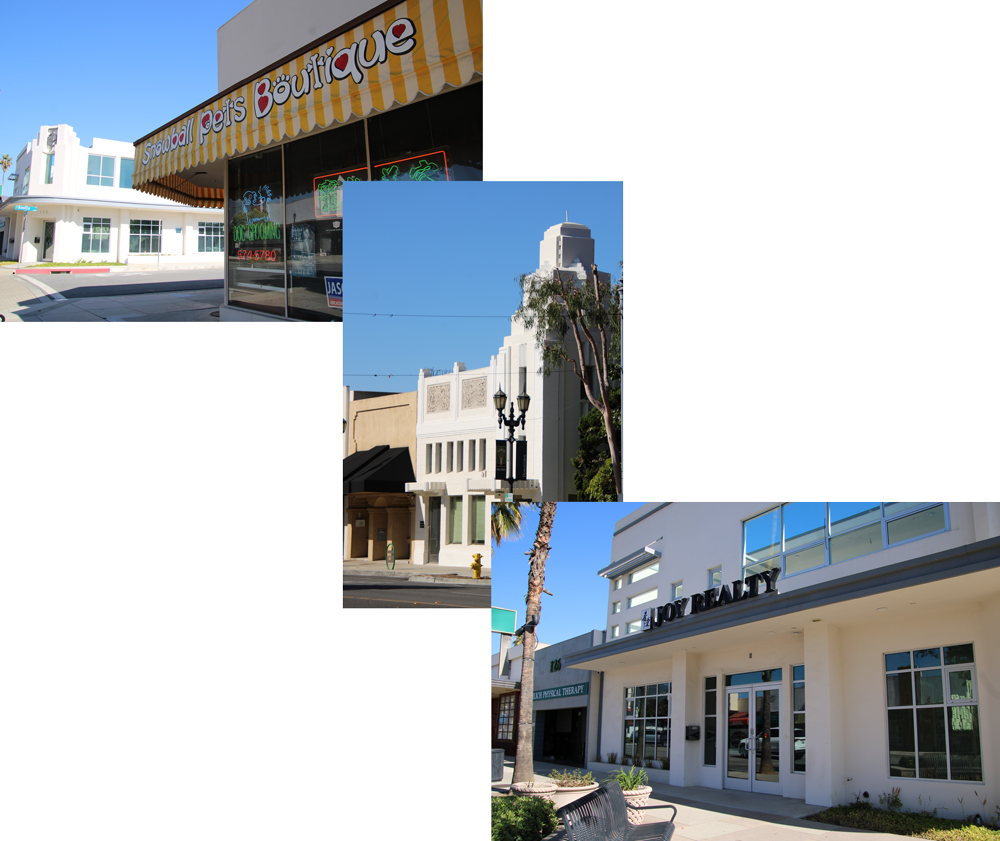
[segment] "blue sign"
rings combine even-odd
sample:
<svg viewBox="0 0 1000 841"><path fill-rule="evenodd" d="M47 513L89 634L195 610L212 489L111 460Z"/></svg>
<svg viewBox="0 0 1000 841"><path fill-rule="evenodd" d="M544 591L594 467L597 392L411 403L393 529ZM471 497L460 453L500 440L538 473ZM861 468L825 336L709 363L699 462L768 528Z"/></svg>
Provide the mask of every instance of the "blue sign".
<svg viewBox="0 0 1000 841"><path fill-rule="evenodd" d="M342 276L326 276L325 279L329 307L339 309L343 309L342 288Z"/></svg>
<svg viewBox="0 0 1000 841"><path fill-rule="evenodd" d="M37 211L37 207L19 205L15 205L15 210L26 211Z"/></svg>

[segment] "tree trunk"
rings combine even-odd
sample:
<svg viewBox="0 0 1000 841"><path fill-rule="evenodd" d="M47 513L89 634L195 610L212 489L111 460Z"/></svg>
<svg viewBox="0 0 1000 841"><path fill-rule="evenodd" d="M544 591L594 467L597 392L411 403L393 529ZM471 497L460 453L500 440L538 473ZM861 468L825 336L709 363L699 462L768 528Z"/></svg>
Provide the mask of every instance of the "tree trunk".
<svg viewBox="0 0 1000 841"><path fill-rule="evenodd" d="M533 712L534 656L537 639L536 628L527 626L533 616L537 622L540 618L542 592L544 585L545 567L556 507L556 502L543 502L540 506L539 522L530 560L523 647L519 717L513 783L534 781L533 758Z"/></svg>

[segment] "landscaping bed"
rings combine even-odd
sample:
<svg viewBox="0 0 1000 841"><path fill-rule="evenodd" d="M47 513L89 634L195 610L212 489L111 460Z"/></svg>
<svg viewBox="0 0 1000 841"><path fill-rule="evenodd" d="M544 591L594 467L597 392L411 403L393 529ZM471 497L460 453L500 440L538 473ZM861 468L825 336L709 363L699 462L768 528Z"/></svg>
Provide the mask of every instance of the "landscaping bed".
<svg viewBox="0 0 1000 841"><path fill-rule="evenodd" d="M1000 829L991 829L988 817L984 826L977 825L974 817L968 817L962 820L955 820L937 817L936 810L921 812L890 811L877 808L868 803L861 802L853 804L837 806L807 817L808 820L841 826L927 839L934 841L1000 841Z"/></svg>

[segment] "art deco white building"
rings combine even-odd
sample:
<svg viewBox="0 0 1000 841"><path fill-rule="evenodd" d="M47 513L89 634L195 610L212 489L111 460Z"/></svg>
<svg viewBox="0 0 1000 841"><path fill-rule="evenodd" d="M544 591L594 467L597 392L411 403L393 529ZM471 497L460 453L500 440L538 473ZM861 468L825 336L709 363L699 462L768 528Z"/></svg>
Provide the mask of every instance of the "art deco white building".
<svg viewBox="0 0 1000 841"><path fill-rule="evenodd" d="M13 180L13 195L0 205L0 217L7 217L2 253L5 258L25 262L118 262L131 264L198 263L222 265L225 240L222 210L198 209L131 189L135 150L131 142L94 138L91 146L85 148L71 126L62 124L41 127L36 138L31 139L16 157L14 172L8 174ZM31 211L16 210L18 206L36 207Z"/></svg>
<svg viewBox="0 0 1000 841"><path fill-rule="evenodd" d="M974 789L996 801L1000 788L1000 503L798 503L649 503L616 523L611 560L598 573L609 580L605 642L564 658L563 665L603 673L601 738L586 759L595 771L607 766L608 752L627 762L633 755L658 763L650 778L678 786L701 786L776 794L823 806L848 802L863 790L875 795L898 786L906 808L932 803L946 816L960 816L958 797L970 803Z"/></svg>
<svg viewBox="0 0 1000 841"><path fill-rule="evenodd" d="M414 533L414 563L465 564L471 547L484 539L488 504L509 489L507 483L495 478L497 445L504 447L507 429L500 430L492 396L501 388L511 401L524 390L531 399L523 431L519 426L515 437L526 440L526 480L514 482L515 497L529 501L574 499L572 459L579 444L578 423L591 406L584 395L581 383L567 366L547 377L538 373L543 363L534 333L512 317L510 332L487 366L471 369L458 361L450 374L432 376L429 369L421 369L418 385L416 481L405 488L417 494L416 527ZM539 273L549 273L555 268L574 274L581 282L591 278L595 243L586 225L566 222L548 228L540 245ZM583 364L592 369L589 346ZM575 344L570 336L567 342L575 359Z"/></svg>

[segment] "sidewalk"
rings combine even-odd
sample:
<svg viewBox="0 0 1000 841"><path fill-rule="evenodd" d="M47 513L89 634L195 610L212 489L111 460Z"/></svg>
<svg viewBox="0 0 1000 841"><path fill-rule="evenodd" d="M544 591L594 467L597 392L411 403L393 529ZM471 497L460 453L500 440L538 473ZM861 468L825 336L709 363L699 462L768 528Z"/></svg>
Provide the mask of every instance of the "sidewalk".
<svg viewBox="0 0 1000 841"><path fill-rule="evenodd" d="M23 265L0 266L0 312L6 321L88 321L157 320L219 321L209 313L221 304L221 290L143 293L136 295L110 295L98 297L68 299L46 284L46 274L18 273ZM103 267L105 273L130 272L156 273L157 266L137 266ZM160 271L172 270L214 268L208 265L164 264L159 267ZM95 274L94 268L74 267L53 267L58 272Z"/></svg>
<svg viewBox="0 0 1000 841"><path fill-rule="evenodd" d="M643 824L669 820L673 811L664 807L668 804L678 807L673 841L846 841L849 833L865 832L867 841L900 841L898 836L851 829L803 820L805 816L821 811L825 807L807 804L803 801L778 796L713 789L698 786L680 787L654 783ZM507 793L512 778L514 757L505 757L503 781L492 783L493 794ZM548 781L546 774L555 769L561 770L568 766L534 762L535 780ZM566 833L561 826L544 841L566 841ZM594 773L598 782L603 781L604 773Z"/></svg>
<svg viewBox="0 0 1000 841"><path fill-rule="evenodd" d="M393 570L388 570L384 560L372 561L365 559L345 559L343 569L345 574L388 577L419 582L426 582L460 584L470 586L490 586L490 570L487 566L482 569L480 580L474 580L472 567L460 567L440 566L436 564L414 564L409 561L401 560L396 562Z"/></svg>

